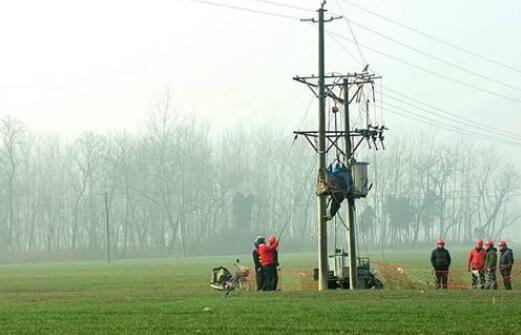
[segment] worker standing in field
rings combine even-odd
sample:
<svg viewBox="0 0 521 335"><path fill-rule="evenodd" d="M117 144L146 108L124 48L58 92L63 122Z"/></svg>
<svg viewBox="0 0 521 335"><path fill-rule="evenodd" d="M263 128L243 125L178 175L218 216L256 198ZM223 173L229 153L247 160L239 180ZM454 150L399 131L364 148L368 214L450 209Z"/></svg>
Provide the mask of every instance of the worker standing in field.
<svg viewBox="0 0 521 335"><path fill-rule="evenodd" d="M469 256L467 262L468 271L472 273L472 288L476 289L479 286L483 290L485 283L485 271L484 273L485 266L485 262L486 252L483 246L483 242L480 238L476 242L475 247L470 251Z"/></svg>
<svg viewBox="0 0 521 335"><path fill-rule="evenodd" d="M274 277L272 285L272 290L276 290L278 285L278 268L280 264L279 265L278 256L278 246L273 253L274 274ZM272 244L276 241L276 237L275 236L271 236L269 240L269 243Z"/></svg>
<svg viewBox="0 0 521 335"><path fill-rule="evenodd" d="M274 262L274 252L277 251L278 246L279 242L276 237L269 237L270 245L262 244L259 245L258 251L260 258L260 262L262 266L263 276L263 291L272 291L273 289L275 277L276 265Z"/></svg>
<svg viewBox="0 0 521 335"><path fill-rule="evenodd" d="M451 264L451 259L449 251L445 247L445 241L440 238L437 242L437 247L432 251L431 258L431 263L434 269L436 278L436 289L441 289L439 288L448 289L448 278L449 268Z"/></svg>
<svg viewBox="0 0 521 335"><path fill-rule="evenodd" d="M263 281L264 275L262 266L261 262L261 258L258 251L259 246L266 243L265 239L266 238L262 236L258 236L254 242L254 249L252 253L253 261L255 269L256 286L258 291L263 289Z"/></svg>
<svg viewBox="0 0 521 335"><path fill-rule="evenodd" d="M503 280L504 288L507 290L512 290L511 277L512 268L514 263L514 259L513 252L507 245L506 241L502 240L498 244L500 251L500 259L499 264L500 270Z"/></svg>
<svg viewBox="0 0 521 335"><path fill-rule="evenodd" d="M493 240L489 240L486 245L486 249L485 270L486 280L485 285L485 289L497 289L496 268L497 270L497 250L494 246Z"/></svg>

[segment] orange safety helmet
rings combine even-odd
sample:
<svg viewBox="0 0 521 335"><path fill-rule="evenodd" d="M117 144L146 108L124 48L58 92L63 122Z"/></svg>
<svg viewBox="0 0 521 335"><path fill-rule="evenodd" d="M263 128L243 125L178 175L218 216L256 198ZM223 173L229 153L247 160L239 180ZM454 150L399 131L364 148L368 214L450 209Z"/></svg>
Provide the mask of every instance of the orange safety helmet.
<svg viewBox="0 0 521 335"><path fill-rule="evenodd" d="M486 246L491 247L495 246L494 245L494 242L492 240L488 240L486 244Z"/></svg>
<svg viewBox="0 0 521 335"><path fill-rule="evenodd" d="M437 240L437 245L445 245L445 241L441 238Z"/></svg>

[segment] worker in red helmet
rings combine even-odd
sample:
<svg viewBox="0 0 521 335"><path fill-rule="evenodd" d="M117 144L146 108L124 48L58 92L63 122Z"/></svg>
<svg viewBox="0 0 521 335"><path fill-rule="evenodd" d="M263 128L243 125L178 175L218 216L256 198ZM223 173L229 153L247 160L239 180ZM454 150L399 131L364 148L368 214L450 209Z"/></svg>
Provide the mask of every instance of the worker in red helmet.
<svg viewBox="0 0 521 335"><path fill-rule="evenodd" d="M467 262L468 271L472 273L472 288L476 289L479 286L483 290L485 283L485 262L486 252L483 246L483 241L480 239L478 239L469 254Z"/></svg>
<svg viewBox="0 0 521 335"><path fill-rule="evenodd" d="M508 247L506 241L502 240L498 244L500 251L500 255L499 266L501 275L502 275L504 287L507 291L512 289L511 278L511 274L514 261L513 251Z"/></svg>
<svg viewBox="0 0 521 335"><path fill-rule="evenodd" d="M278 268L280 264L279 265L278 256L278 248L274 250L273 255L273 279L271 283L271 288L272 290L276 290L278 285ZM270 245L275 243L277 239L276 238L275 236L271 236L270 235L269 240Z"/></svg>
<svg viewBox="0 0 521 335"><path fill-rule="evenodd" d="M279 242L276 237L271 237L267 240L271 243L269 245L265 244L259 245L258 250L262 267L262 271L264 275L263 286L262 291L272 291L273 289L274 280L276 265L274 262L274 254L278 247Z"/></svg>
<svg viewBox="0 0 521 335"><path fill-rule="evenodd" d="M254 242L254 248L252 253L253 263L254 261L256 283L257 289L258 291L262 290L264 283L263 285L264 275L262 265L261 266L262 259L259 254L258 250L260 245L266 243L266 238L262 236L258 236Z"/></svg>
<svg viewBox="0 0 521 335"><path fill-rule="evenodd" d="M485 272L485 276L486 280L484 289L497 289L496 268L497 270L497 250L494 246L494 242L490 239L486 244Z"/></svg>
<svg viewBox="0 0 521 335"><path fill-rule="evenodd" d="M445 241L440 238L437 242L437 247L432 251L431 258L431 263L434 269L435 274L436 278L436 289L441 289L439 288L448 289L448 278L449 268L451 263L451 259L449 251L445 247Z"/></svg>

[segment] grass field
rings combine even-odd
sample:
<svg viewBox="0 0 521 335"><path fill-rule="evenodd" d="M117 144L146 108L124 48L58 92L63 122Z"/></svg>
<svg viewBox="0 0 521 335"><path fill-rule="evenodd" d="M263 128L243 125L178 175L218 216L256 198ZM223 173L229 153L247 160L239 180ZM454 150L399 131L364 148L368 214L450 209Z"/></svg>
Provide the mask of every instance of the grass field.
<svg viewBox="0 0 521 335"><path fill-rule="evenodd" d="M501 290L492 292L460 290L441 292L430 290L406 290L307 292L236 292L228 300L208 288L209 272L212 267L220 264L231 266L233 257L166 259L117 261L111 264L91 262L8 265L0 266L0 334L247 334L439 334L521 334L521 291L506 292ZM287 270L300 270L314 267L314 255L281 255L281 263ZM386 256L386 261L399 262L413 266L425 266L425 252L396 252ZM462 261L464 253L455 255L456 262Z"/></svg>

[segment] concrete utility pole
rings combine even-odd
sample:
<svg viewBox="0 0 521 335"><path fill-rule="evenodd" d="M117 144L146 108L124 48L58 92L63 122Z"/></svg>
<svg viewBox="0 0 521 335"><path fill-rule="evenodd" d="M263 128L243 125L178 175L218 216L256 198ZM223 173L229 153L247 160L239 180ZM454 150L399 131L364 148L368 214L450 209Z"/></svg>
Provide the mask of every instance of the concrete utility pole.
<svg viewBox="0 0 521 335"><path fill-rule="evenodd" d="M319 159L318 174L320 180L326 180L326 144L325 131L326 127L325 114L326 97L325 88L325 69L324 24L324 8L325 0L321 7L318 11L319 17L318 25L319 29L319 77L318 81L319 87L318 93L319 97L318 134L318 149ZM327 243L326 196L321 195L317 197L318 207L317 206L318 223L318 248L319 290L324 290L328 288L328 252Z"/></svg>
<svg viewBox="0 0 521 335"><path fill-rule="evenodd" d="M326 20L324 17L326 11L325 7L326 1L324 0L318 10L318 46L319 50L318 71L318 82L315 87L317 90L316 94L319 100L319 105L317 143L316 151L319 156L318 177L320 181L325 181L327 168L326 163L326 156L327 152L326 141L326 99L327 97L325 83L325 50L324 23L333 21L335 18L331 17ZM327 221L326 215L327 200L326 195L317 195L317 210L318 232L318 286L319 290L326 290L328 287L328 277L329 273L328 264ZM316 19L304 19L300 21L317 23Z"/></svg>
<svg viewBox="0 0 521 335"><path fill-rule="evenodd" d="M354 212L354 199L347 196L347 216L348 220L347 224L348 232L348 237L347 239L348 243L349 265L349 286L350 290L356 289L357 273L357 266L356 243L355 233ZM344 78L343 81L344 101L345 123L345 143L346 153L344 163L351 173L352 171L349 163L352 156L352 148L350 132L349 96L349 87L348 78Z"/></svg>
<svg viewBox="0 0 521 335"><path fill-rule="evenodd" d="M108 193L105 192L104 195L105 208L106 224L106 244L107 256L107 260L109 264L111 263L110 246L110 238L109 219L109 214L108 197Z"/></svg>

